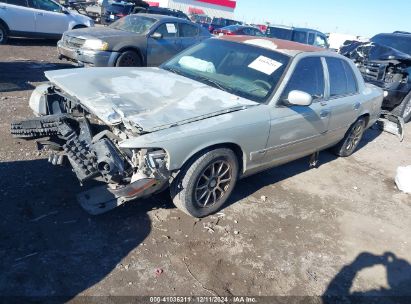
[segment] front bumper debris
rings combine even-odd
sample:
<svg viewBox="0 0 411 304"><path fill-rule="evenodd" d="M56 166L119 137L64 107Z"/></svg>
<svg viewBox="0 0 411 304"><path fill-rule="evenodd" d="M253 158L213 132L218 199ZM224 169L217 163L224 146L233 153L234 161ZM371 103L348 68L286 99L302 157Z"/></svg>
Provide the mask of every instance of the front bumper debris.
<svg viewBox="0 0 411 304"><path fill-rule="evenodd" d="M377 127L381 130L386 132L397 136L400 140L402 142L404 138L404 119L398 116L394 115L388 111L382 111L380 117L377 121Z"/></svg>
<svg viewBox="0 0 411 304"><path fill-rule="evenodd" d="M69 164L81 183L91 179L106 183L83 192L77 195L77 200L86 211L94 215L104 213L128 201L148 196L159 191L168 184L169 173L165 166L165 160L166 154L159 150L135 149L120 149L118 145L121 139L105 126L100 124L92 123L89 117L65 113L61 114L49 115L11 123L11 133L13 137L27 139L38 139L38 147L49 146L53 151L49 157L49 162L55 165L64 165Z"/></svg>
<svg viewBox="0 0 411 304"><path fill-rule="evenodd" d="M110 187L104 186L99 186L83 192L77 195L77 200L83 208L89 213L93 215L98 215L109 211L121 205L130 200L147 197L148 196L155 193L163 187L163 184L158 180L146 178L134 182L124 187L117 189L110 189Z"/></svg>

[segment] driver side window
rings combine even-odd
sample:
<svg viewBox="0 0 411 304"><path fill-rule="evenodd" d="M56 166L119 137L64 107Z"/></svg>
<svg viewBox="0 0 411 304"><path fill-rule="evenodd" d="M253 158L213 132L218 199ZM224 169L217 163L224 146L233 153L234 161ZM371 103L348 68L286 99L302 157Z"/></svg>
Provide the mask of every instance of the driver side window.
<svg viewBox="0 0 411 304"><path fill-rule="evenodd" d="M177 28L178 28L176 23L165 23L161 25L160 25L155 32L162 34L163 38L173 38L177 37Z"/></svg>
<svg viewBox="0 0 411 304"><path fill-rule="evenodd" d="M62 10L60 6L56 3L52 1L48 0L33 0L33 7L38 9L53 12L62 12Z"/></svg>
<svg viewBox="0 0 411 304"><path fill-rule="evenodd" d="M323 69L322 63L320 57L307 57L300 60L297 65L282 95L281 100L287 100L289 93L294 90L297 90L305 92L309 94L314 98L320 98L324 97L324 93L325 85Z"/></svg>

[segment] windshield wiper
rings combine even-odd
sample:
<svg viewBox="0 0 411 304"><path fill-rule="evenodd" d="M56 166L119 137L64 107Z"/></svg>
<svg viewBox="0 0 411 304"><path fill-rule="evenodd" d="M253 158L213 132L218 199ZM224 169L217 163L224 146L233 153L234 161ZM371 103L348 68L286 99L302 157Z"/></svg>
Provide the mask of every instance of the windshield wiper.
<svg viewBox="0 0 411 304"><path fill-rule="evenodd" d="M184 76L182 72L181 71L177 69L172 67L164 66L163 69L179 75Z"/></svg>
<svg viewBox="0 0 411 304"><path fill-rule="evenodd" d="M208 78L203 76L197 76L197 79L201 81L205 82L208 84L210 84L219 89L226 92L231 93L235 92L235 90L229 87L224 86L223 84L213 79Z"/></svg>

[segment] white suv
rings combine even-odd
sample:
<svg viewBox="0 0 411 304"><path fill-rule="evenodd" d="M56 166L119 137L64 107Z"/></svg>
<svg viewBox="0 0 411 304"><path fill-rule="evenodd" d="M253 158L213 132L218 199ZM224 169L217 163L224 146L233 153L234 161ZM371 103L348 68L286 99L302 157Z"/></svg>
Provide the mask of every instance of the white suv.
<svg viewBox="0 0 411 304"><path fill-rule="evenodd" d="M4 44L9 36L22 37L59 38L65 31L77 28L88 27L94 26L94 21L90 18L68 10L59 4L51 0L0 0L0 44Z"/></svg>

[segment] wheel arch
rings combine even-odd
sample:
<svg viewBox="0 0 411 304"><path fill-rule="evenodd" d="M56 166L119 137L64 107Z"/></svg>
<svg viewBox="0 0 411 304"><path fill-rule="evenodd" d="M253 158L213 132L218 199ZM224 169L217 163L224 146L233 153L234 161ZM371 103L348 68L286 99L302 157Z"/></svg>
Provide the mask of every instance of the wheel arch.
<svg viewBox="0 0 411 304"><path fill-rule="evenodd" d="M0 24L5 27L5 29L8 31L6 32L10 32L10 29L7 23L1 18L0 19Z"/></svg>
<svg viewBox="0 0 411 304"><path fill-rule="evenodd" d="M365 120L365 126L366 128L369 127L368 125L370 121L370 114L367 112L359 116L359 118L364 118Z"/></svg>
<svg viewBox="0 0 411 304"><path fill-rule="evenodd" d="M144 66L145 64L145 59L140 48L132 46L124 46L117 51L115 51L119 53L119 54L116 59L116 63L121 53L128 51L132 51L137 53L139 56Z"/></svg>
<svg viewBox="0 0 411 304"><path fill-rule="evenodd" d="M239 166L238 171L240 175L242 174L244 169L246 166L246 155L241 147L237 144L230 142L221 142L223 143L218 143L204 147L200 148L196 151L189 155L183 163L182 168L186 167L192 164L199 157L203 154L209 151L215 150L221 148L225 148L229 149L233 151L237 159L238 163Z"/></svg>
<svg viewBox="0 0 411 304"><path fill-rule="evenodd" d="M72 29L76 29L87 28L89 27L83 24L77 24L73 26Z"/></svg>

